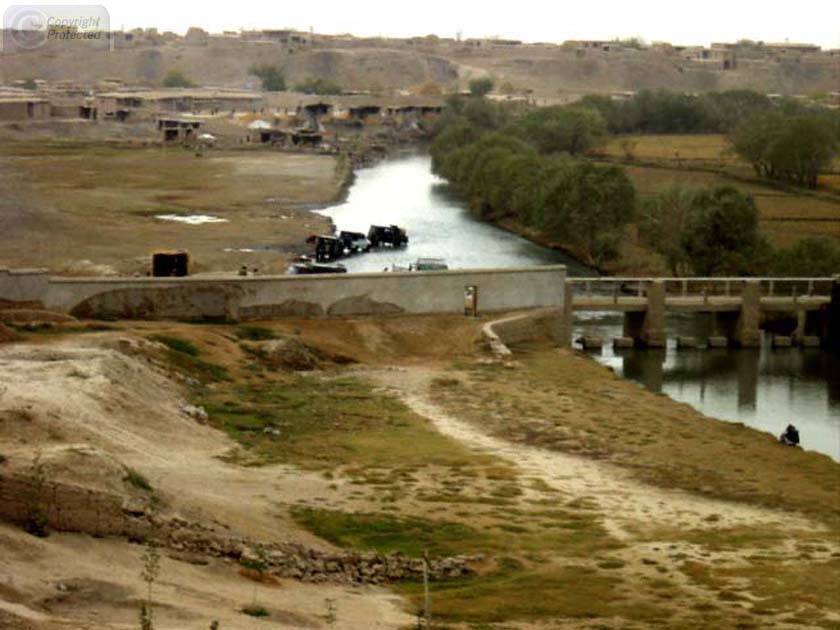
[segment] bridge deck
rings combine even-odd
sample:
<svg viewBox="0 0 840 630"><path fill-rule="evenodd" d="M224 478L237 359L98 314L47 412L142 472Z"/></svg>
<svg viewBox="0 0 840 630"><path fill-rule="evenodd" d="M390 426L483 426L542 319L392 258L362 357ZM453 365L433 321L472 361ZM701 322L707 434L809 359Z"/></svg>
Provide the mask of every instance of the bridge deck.
<svg viewBox="0 0 840 630"><path fill-rule="evenodd" d="M668 296L665 301L666 310L673 312L724 312L739 311L741 307L741 298L737 296L675 296ZM647 298L632 296L574 296L573 301L573 310L578 311L639 312L647 310ZM782 312L818 310L831 302L828 296L804 296L795 298L791 297L761 297L760 307L762 311L771 311Z"/></svg>

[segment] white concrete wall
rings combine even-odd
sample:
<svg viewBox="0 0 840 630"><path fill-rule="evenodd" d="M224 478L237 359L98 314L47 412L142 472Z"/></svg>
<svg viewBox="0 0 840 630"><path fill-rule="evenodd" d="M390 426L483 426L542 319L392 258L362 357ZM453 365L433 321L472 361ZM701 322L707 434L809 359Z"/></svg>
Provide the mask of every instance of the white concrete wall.
<svg viewBox="0 0 840 630"><path fill-rule="evenodd" d="M400 313L440 313L463 312L465 286L478 286L478 307L480 312L563 305L566 269L560 265L511 269L455 270L432 272L350 274L311 276L236 277L217 279L195 277L166 279L146 278L51 278L46 286L31 284L28 295L39 293L46 308L62 312L78 311L81 316L93 316L104 313L111 316L173 318L218 317L253 319L289 316L311 316ZM0 283L0 299L5 297L5 286Z"/></svg>
<svg viewBox="0 0 840 630"><path fill-rule="evenodd" d="M23 269L11 270L4 268L0 268L0 300L7 300L13 302L41 302L48 292L50 278L46 270L31 270Z"/></svg>

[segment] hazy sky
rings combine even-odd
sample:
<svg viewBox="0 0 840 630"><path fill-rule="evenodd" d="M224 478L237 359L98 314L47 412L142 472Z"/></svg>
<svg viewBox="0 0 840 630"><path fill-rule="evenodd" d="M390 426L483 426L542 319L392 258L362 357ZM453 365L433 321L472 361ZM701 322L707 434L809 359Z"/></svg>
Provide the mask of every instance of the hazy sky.
<svg viewBox="0 0 840 630"><path fill-rule="evenodd" d="M306 2L302 0L265 3L249 1L200 3L154 0L113 0L103 4L110 13L112 28L146 26L183 33L189 26L200 26L213 32L243 28L289 27L323 33L409 36L433 33L443 36L453 36L460 31L464 37L498 36L533 41L561 42L566 39L611 39L617 37L639 36L649 41L663 40L683 44L707 44L713 41L732 41L742 38L767 41L813 42L828 48L840 48L840 0L802 0L784 3L764 0L698 0L692 3L670 0L587 0L544 2L534 0L459 2L453 0L395 1L370 0Z"/></svg>

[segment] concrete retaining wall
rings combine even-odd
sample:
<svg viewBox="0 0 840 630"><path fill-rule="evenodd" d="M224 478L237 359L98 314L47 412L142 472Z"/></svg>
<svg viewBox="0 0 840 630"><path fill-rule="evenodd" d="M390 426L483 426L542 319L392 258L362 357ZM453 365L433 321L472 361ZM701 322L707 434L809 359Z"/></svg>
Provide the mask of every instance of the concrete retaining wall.
<svg viewBox="0 0 840 630"><path fill-rule="evenodd" d="M408 313L462 313L465 305L464 292L467 286L477 286L479 312L563 305L566 269L563 265L511 269L455 270L435 272L350 274L314 276L279 276L218 278L48 278L45 274L19 277L17 284L0 280L0 299L38 299L46 308L83 317L105 317L151 319L184 319L209 318L248 320L302 316L311 317Z"/></svg>
<svg viewBox="0 0 840 630"><path fill-rule="evenodd" d="M564 344L564 334L563 307L553 307L516 315L487 323L482 330L482 334L492 353L500 357L506 357L512 354L507 345L537 339L550 339L560 344Z"/></svg>
<svg viewBox="0 0 840 630"><path fill-rule="evenodd" d="M44 270L29 270L25 269L11 270L4 268L0 268L0 300L18 303L40 303L46 296L49 289L50 279L48 273Z"/></svg>

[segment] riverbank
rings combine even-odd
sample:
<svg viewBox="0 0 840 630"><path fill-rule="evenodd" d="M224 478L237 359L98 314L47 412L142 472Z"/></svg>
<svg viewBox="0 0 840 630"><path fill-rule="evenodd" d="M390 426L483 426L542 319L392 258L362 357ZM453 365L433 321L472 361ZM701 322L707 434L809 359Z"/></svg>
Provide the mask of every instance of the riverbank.
<svg viewBox="0 0 840 630"><path fill-rule="evenodd" d="M289 260L303 249L308 235L328 230L324 218L304 208L323 207L341 198L352 184L351 160L331 155L285 153L260 148L212 151L201 157L180 147L133 147L105 143L47 142L5 143L0 151L0 181L6 193L0 203L0 265L11 267L48 267L55 273L67 275L126 275L147 273L152 250L184 249L190 252L193 272L234 272L243 266L265 273L284 273Z"/></svg>
<svg viewBox="0 0 840 630"><path fill-rule="evenodd" d="M75 323L36 333L23 331L25 344L3 345L4 415L0 430L3 476L24 469L42 447L47 478L131 494L135 507L147 491L162 499L162 510L247 540L298 544L340 557L338 551L472 557L470 575L430 583L435 627L608 628L663 626L684 628L829 627L840 616L836 596L840 551L839 465L824 456L782 447L760 432L710 419L683 405L622 380L584 355L536 344L518 348L512 362L494 362L474 345L483 321L463 317L397 316L383 319L295 320L244 326L196 325L168 322L112 322L108 331ZM157 623L199 630L217 617L225 628L319 624L323 597L333 598L339 622L352 627L404 628L424 602L420 583L409 581L390 586L399 599L376 587L323 583L316 586L273 574L257 582L234 561L165 549L160 583L155 585ZM5 563L0 578L14 575L14 589L0 592L0 608L15 624L23 613L32 630L46 630L60 617L68 628L81 628L94 613L100 628L116 628L132 621L145 586L139 578L141 549L119 538L100 539L68 533L37 540L10 525L0 525ZM108 475L83 475L95 462L124 462L152 491L139 489ZM239 612L254 590L270 616L256 622ZM84 457L85 467L57 465L61 454ZM54 580L74 587L56 601ZM92 578L105 597L86 598ZM15 404L28 400L25 417Z"/></svg>

